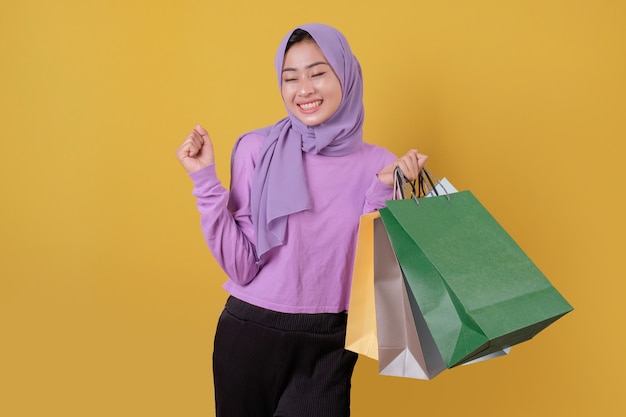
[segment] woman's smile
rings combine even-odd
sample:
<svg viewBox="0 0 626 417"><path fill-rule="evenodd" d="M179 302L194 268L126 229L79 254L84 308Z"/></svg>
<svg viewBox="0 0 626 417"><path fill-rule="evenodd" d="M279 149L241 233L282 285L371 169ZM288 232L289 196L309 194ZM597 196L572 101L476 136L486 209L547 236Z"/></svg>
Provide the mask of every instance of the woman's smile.
<svg viewBox="0 0 626 417"><path fill-rule="evenodd" d="M308 113L309 112L315 111L322 105L323 101L324 100L315 100L315 101L298 104L301 110Z"/></svg>

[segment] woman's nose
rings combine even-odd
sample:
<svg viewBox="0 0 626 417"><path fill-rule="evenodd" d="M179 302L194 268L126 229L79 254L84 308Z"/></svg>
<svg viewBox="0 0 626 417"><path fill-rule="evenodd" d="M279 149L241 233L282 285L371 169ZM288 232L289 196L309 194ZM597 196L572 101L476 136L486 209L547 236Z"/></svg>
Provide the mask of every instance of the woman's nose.
<svg viewBox="0 0 626 417"><path fill-rule="evenodd" d="M311 94L314 90L313 84L310 80L306 79L301 81L299 87L299 94L305 96Z"/></svg>

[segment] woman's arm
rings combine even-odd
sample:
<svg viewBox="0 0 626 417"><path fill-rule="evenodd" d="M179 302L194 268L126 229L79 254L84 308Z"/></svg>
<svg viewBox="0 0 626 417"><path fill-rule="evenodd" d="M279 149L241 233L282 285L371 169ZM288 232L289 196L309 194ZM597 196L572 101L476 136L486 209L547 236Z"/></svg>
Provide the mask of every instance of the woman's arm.
<svg viewBox="0 0 626 417"><path fill-rule="evenodd" d="M189 174L194 184L193 194L197 200L197 207L200 213L201 228L206 242L216 260L231 280L241 285L249 283L257 274L259 269L255 251L249 201L250 187L254 166L253 155L244 150L233 156L233 175L230 193L223 187L216 174L211 142L205 130L198 125L177 151L179 159Z"/></svg>

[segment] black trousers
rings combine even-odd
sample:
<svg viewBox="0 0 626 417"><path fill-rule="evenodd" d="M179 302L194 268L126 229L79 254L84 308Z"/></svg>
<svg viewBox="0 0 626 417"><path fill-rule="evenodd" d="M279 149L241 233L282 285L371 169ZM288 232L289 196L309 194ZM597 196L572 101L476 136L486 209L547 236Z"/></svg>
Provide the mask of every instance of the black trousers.
<svg viewBox="0 0 626 417"><path fill-rule="evenodd" d="M346 417L350 415L350 398L351 378L358 355L344 349L347 315L343 313L335 314L289 314L262 309L230 296L219 320L215 338L213 361L216 411L217 417Z"/></svg>

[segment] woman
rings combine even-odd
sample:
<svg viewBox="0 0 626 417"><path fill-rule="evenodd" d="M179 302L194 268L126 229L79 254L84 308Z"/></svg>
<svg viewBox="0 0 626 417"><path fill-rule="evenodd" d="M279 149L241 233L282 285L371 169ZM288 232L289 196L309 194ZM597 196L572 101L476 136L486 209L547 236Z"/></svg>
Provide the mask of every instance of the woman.
<svg viewBox="0 0 626 417"><path fill-rule="evenodd" d="M204 127L196 126L177 151L177 157L192 178L204 236L211 251L229 278L224 287L230 295L217 327L213 358L214 381L217 416L308 416L341 417L350 415L349 400L350 382L357 355L344 349L349 292L360 215L380 208L392 197L394 168L398 166L409 179L415 179L428 158L413 149L399 159L384 148L363 142L363 86L360 66L343 35L334 28L319 24L307 24L289 33L280 44L275 61L279 86L288 116L273 125L243 135L236 143L232 155L230 192L223 188L216 176L211 141Z"/></svg>

